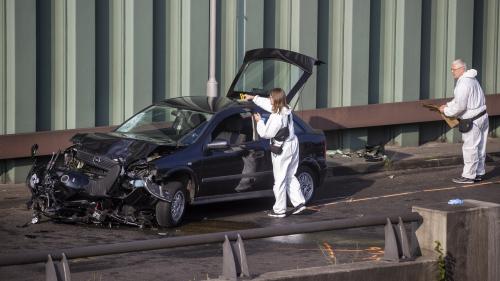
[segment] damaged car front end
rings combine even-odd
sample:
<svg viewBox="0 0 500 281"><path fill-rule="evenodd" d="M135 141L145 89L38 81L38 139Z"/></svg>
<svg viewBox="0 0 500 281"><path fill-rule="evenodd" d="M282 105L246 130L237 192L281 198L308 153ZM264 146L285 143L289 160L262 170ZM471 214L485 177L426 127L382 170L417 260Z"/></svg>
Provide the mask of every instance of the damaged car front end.
<svg viewBox="0 0 500 281"><path fill-rule="evenodd" d="M266 96L272 88L281 87L287 94L286 99L289 104L299 93L319 62L315 59L295 52L278 49L258 49L248 51L238 72L225 97L189 96L179 96L160 101L140 111L111 132L77 134L71 140L73 144L62 152L54 153L48 162L42 163L35 157L34 164L27 178L27 184L32 194L29 205L34 211L33 223L43 216L59 221L104 224L119 223L137 226L159 225L165 227L176 226L180 224L188 205L207 204L265 197L273 197L273 186L274 182L269 139L260 138L256 130L256 121L252 113L260 113L263 119L269 118L270 113L241 98L246 94ZM294 132L299 141L300 153L296 175L306 202L310 201L326 175L325 146L326 140L323 132L312 128L293 113ZM36 155L36 146L33 146L32 155Z"/></svg>

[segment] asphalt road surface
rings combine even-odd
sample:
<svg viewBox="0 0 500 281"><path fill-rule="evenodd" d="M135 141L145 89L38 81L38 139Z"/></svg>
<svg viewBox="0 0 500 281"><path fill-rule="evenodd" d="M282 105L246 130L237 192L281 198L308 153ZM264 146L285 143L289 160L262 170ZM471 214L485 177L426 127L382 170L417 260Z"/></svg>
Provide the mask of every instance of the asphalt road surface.
<svg viewBox="0 0 500 281"><path fill-rule="evenodd" d="M38 250L57 249L158 238L216 232L317 221L373 216L387 216L410 212L412 207L432 203L446 204L452 198L471 199L500 203L500 163L490 163L484 181L476 184L460 185L452 183L450 179L460 175L461 167L418 169L388 173L387 172L327 179L314 201L303 214L282 218L270 218L266 214L273 204L273 199L262 199L192 207L188 211L184 224L176 229L141 229L125 226L109 228L101 226L60 224L45 220L35 225L26 225L32 214L24 207L29 195L26 187L19 185L0 185L0 249L1 254ZM371 227L316 233L295 235L244 241L250 271L253 276L267 272L379 259L383 256L384 236L383 227ZM71 277L73 281L128 280L204 280L218 277L222 272L222 244L209 244L205 245L70 260ZM0 280L45 280L45 264L39 263L27 265L0 267Z"/></svg>

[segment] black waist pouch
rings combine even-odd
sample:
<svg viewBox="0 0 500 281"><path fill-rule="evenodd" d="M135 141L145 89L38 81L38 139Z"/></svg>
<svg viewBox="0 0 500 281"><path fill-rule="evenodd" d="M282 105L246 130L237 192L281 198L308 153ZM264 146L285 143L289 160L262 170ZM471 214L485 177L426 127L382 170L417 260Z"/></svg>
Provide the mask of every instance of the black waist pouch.
<svg viewBox="0 0 500 281"><path fill-rule="evenodd" d="M459 131L462 133L466 133L470 131L472 129L473 125L473 121L486 114L486 110L484 110L484 111L475 116L476 117L465 119L460 119L459 122Z"/></svg>
<svg viewBox="0 0 500 281"><path fill-rule="evenodd" d="M282 128L278 131L273 139L277 141L283 142L284 141L288 138L289 134L289 130L288 126Z"/></svg>
<svg viewBox="0 0 500 281"><path fill-rule="evenodd" d="M282 128L276 133L275 137L271 139L270 151L276 155L280 155L283 151L283 146L285 141L289 136L290 133L289 128L287 123L287 126ZM281 145L277 145L276 146L275 141L277 141L281 142Z"/></svg>
<svg viewBox="0 0 500 281"><path fill-rule="evenodd" d="M280 155L283 151L283 142L282 145L277 145L273 142L271 142L270 149L271 152L277 155Z"/></svg>
<svg viewBox="0 0 500 281"><path fill-rule="evenodd" d="M288 127L284 127L279 130L276 135L273 139L271 139L270 151L275 154L278 155L280 155L283 151L283 146L285 141L288 137L289 135L289 131ZM281 142L281 145L279 145L275 144L275 141L277 141Z"/></svg>

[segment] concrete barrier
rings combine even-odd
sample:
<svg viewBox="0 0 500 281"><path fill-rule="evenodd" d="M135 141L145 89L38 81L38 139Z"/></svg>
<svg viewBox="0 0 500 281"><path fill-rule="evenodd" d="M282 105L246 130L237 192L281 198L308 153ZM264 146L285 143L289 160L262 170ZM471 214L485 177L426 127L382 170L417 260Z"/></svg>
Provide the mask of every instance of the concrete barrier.
<svg viewBox="0 0 500 281"><path fill-rule="evenodd" d="M438 280L440 271L446 271L448 280L461 281L500 281L500 205L492 203L473 200L465 200L463 205L449 205L445 202L413 207L413 211L423 217L423 221L417 230L416 234L422 255L414 261L400 262L390 262L384 261L364 262L282 271L264 273L251 279L255 281L309 281L337 280L348 281L376 280L393 281L417 281ZM435 249L436 245L437 240L441 245L446 268L442 268L438 265L439 255Z"/></svg>
<svg viewBox="0 0 500 281"><path fill-rule="evenodd" d="M473 200L465 200L463 205L449 205L445 203L435 204L419 207L414 207L413 211L418 212L423 218L423 223L417 231L417 236L421 249L428 250L433 250L438 240L441 244L447 265L453 275L453 281L465 280L470 281L480 280L485 281L500 281L500 205L491 203Z"/></svg>
<svg viewBox="0 0 500 281"><path fill-rule="evenodd" d="M374 281L378 280L389 281L423 281L436 280L437 272L437 267L436 258L427 256L419 258L415 261L402 263L377 261L378 262L362 262L310 268L266 273L250 280L257 281L328 281L363 281L370 280Z"/></svg>

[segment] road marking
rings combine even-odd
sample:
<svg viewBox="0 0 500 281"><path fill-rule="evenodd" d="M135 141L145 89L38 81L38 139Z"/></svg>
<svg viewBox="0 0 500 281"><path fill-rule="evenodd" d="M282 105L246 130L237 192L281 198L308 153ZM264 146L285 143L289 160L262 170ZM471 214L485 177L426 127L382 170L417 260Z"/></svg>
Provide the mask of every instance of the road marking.
<svg viewBox="0 0 500 281"><path fill-rule="evenodd" d="M308 208L312 209L316 207L328 206L333 205L345 203L352 203L366 201L379 199L386 198L397 197L407 195L415 194L423 192L433 192L451 190L463 188L467 188L482 187L486 185L496 184L500 183L500 181L495 181L491 182L483 182L459 186L455 186L443 188L431 189L427 189L416 191L405 192L392 194L382 195L378 196L355 199L352 198L340 201L321 204L313 205Z"/></svg>

